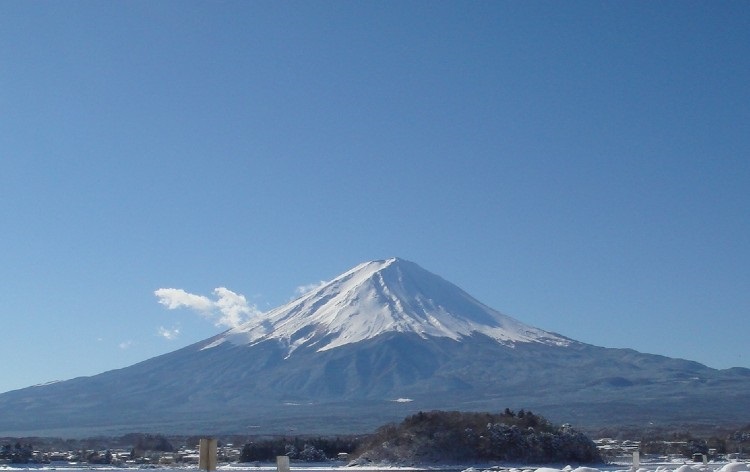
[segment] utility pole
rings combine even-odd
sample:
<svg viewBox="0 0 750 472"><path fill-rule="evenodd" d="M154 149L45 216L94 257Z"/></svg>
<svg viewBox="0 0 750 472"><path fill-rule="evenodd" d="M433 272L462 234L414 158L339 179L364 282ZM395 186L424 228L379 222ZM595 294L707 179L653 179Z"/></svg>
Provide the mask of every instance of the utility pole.
<svg viewBox="0 0 750 472"><path fill-rule="evenodd" d="M199 468L209 472L217 470L217 439L211 438L201 438L199 445Z"/></svg>

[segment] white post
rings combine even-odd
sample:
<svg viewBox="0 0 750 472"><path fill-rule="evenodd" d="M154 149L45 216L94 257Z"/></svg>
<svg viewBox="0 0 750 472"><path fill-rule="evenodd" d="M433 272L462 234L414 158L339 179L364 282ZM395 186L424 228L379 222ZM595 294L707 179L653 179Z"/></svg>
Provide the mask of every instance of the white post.
<svg viewBox="0 0 750 472"><path fill-rule="evenodd" d="M285 456L277 456L277 471L280 472L290 472L290 468L289 457L284 455Z"/></svg>
<svg viewBox="0 0 750 472"><path fill-rule="evenodd" d="M199 443L199 468L208 471L215 471L217 468L217 439L207 438L202 438Z"/></svg>
<svg viewBox="0 0 750 472"><path fill-rule="evenodd" d="M632 470L637 470L640 468L640 464L639 451L634 451L633 454L633 461Z"/></svg>

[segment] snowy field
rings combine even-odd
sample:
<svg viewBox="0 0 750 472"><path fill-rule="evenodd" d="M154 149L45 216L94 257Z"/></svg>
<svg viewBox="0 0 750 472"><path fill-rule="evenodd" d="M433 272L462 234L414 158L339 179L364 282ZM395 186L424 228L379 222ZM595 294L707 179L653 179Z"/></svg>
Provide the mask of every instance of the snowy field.
<svg viewBox="0 0 750 472"><path fill-rule="evenodd" d="M577 467L567 466L560 468L548 467L548 466L532 468L516 468L494 467L487 469L470 467L462 472L571 472L749 472L750 468L747 462L721 462L704 464L686 463L685 462L677 463L670 462L668 463L643 463L637 470L630 464L607 464L600 467Z"/></svg>
<svg viewBox="0 0 750 472"><path fill-rule="evenodd" d="M683 462L643 462L638 469L633 468L632 464L624 463L605 464L597 467L574 467L569 465L558 467L542 466L538 467L530 466L505 466L495 465L491 467L475 466L471 467L445 466L415 467L373 465L369 466L293 465L290 472L342 472L346 471L357 472L438 471L453 472L750 472L750 465L746 462L710 462L706 464ZM72 465L54 466L33 465L23 466L0 465L0 471L34 471L63 470L67 472L86 471L99 471L106 472L125 471L130 472L143 469L153 469L162 472L170 472L199 471L197 467L193 466L179 467L126 467L88 466L84 467ZM275 465L264 465L256 466L245 464L228 464L219 466L217 470L227 472L233 471L240 472L269 472L276 471Z"/></svg>

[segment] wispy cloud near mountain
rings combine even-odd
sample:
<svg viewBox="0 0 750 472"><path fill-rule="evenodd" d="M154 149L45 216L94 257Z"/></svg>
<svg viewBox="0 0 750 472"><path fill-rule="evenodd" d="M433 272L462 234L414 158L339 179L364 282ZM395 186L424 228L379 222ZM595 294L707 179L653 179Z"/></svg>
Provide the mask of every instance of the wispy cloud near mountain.
<svg viewBox="0 0 750 472"><path fill-rule="evenodd" d="M158 329L158 335L168 340L172 340L178 338L180 333L180 328L178 327L168 328L161 326Z"/></svg>
<svg viewBox="0 0 750 472"><path fill-rule="evenodd" d="M329 282L322 280L316 283L312 283L305 285L298 286L295 290L295 295L300 296L304 295L328 283Z"/></svg>
<svg viewBox="0 0 750 472"><path fill-rule="evenodd" d="M161 288L154 291L154 295L158 298L158 302L171 310L182 308L191 309L212 322L217 326L231 328L239 326L261 312L256 306L248 303L245 297L224 287L219 287L213 290L214 300L202 295L193 294L177 288Z"/></svg>

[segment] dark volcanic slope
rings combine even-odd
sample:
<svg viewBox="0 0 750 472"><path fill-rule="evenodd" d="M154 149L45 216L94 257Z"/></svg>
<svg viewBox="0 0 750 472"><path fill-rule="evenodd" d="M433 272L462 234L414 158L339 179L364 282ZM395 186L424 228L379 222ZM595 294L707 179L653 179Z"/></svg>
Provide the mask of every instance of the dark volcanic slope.
<svg viewBox="0 0 750 472"><path fill-rule="evenodd" d="M269 341L252 347L226 345L202 352L197 345L123 369L40 387L33 387L0 395L1 433L66 432L73 434L135 431L190 432L247 432L250 427L261 426L266 431L284 432L292 428L313 432L362 432L415 411L435 409L500 410L506 407L531 409L557 420L585 426L616 424L699 422L748 422L750 371L743 369L716 371L696 363L637 353L630 350L608 349L581 344L568 347L538 346L507 347L481 336L462 342L394 334L320 353L309 350L285 359L283 348Z"/></svg>

